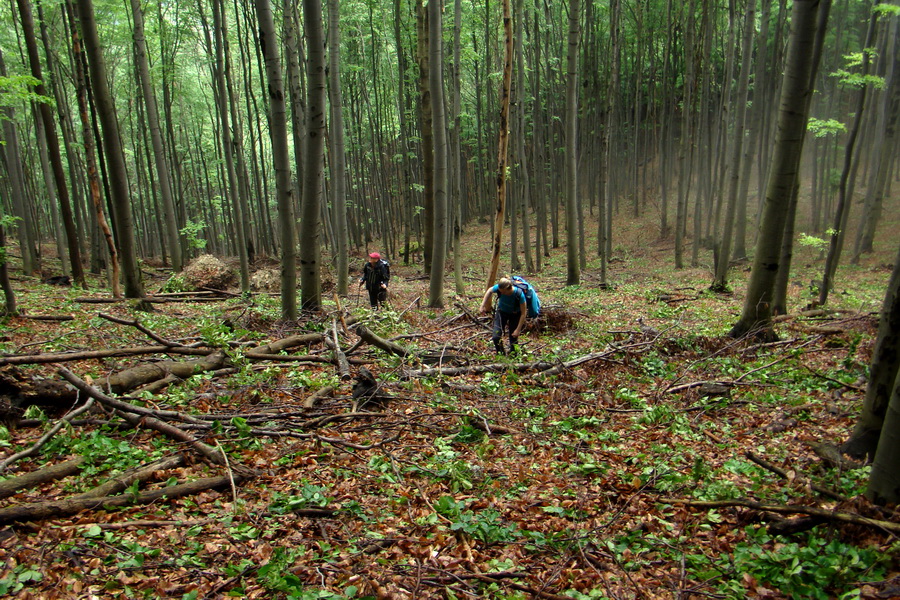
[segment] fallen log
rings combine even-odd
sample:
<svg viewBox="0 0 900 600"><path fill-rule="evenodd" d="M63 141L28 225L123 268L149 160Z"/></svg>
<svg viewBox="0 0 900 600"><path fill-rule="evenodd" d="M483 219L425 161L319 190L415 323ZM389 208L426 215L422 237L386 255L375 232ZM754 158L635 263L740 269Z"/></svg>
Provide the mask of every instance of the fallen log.
<svg viewBox="0 0 900 600"><path fill-rule="evenodd" d="M263 345L247 351L246 356L251 357L255 357L259 355L276 355L280 352L294 347L322 342L324 338L323 334L317 333L305 334L292 336Z"/></svg>
<svg viewBox="0 0 900 600"><path fill-rule="evenodd" d="M80 456L61 463L50 465L34 471L10 478L0 482L0 499L7 498L24 489L29 489L48 482L64 478L79 472L85 457Z"/></svg>
<svg viewBox="0 0 900 600"><path fill-rule="evenodd" d="M658 498L659 502L671 504L680 504L694 507L705 508L743 507L765 512L772 512L782 514L803 514L824 519L824 520L856 524L881 529L895 534L900 534L900 523L874 519L851 513L841 512L813 507L794 505L771 505L749 500L699 501L677 498Z"/></svg>
<svg viewBox="0 0 900 600"><path fill-rule="evenodd" d="M221 477L204 478L134 495L130 494L92 498L72 498L55 501L27 503L0 508L0 524L28 521L33 521L72 516L86 510L91 510L149 504L165 498L172 499L194 495L204 491L227 489L232 485L232 476L219 476ZM235 472L233 479L235 484L245 481L247 476Z"/></svg>
<svg viewBox="0 0 900 600"><path fill-rule="evenodd" d="M74 499L91 498L100 498L119 494L124 491L136 481L143 483L150 479L158 471L175 468L184 465L184 457L180 454L167 457L130 469L83 493L73 497Z"/></svg>
<svg viewBox="0 0 900 600"><path fill-rule="evenodd" d="M201 356L206 356L214 352L214 349L204 348L191 348L180 346L176 347L162 346L143 346L135 347L89 351L17 355L0 356L0 366L19 364L43 364L59 362L65 362L103 358L136 356L151 354L171 354Z"/></svg>
<svg viewBox="0 0 900 600"><path fill-rule="evenodd" d="M363 325L359 325L355 328L358 336L371 345L375 346L385 351L405 358L414 354L413 351L398 344L389 341L375 334Z"/></svg>
<svg viewBox="0 0 900 600"><path fill-rule="evenodd" d="M186 379L194 375L204 372L217 370L224 367L227 359L226 354L221 351L216 351L200 359L189 361L164 361L152 363L146 363L117 373L103 380L101 387L104 391L117 394L121 394L171 375L180 379Z"/></svg>
<svg viewBox="0 0 900 600"><path fill-rule="evenodd" d="M409 378L416 377L426 377L438 375L449 375L478 374L490 372L500 372L511 370L520 372L537 371L544 371L553 368L556 364L548 362L539 361L527 363L496 363L484 365L475 365L456 367L432 368L408 371L404 371L404 376Z"/></svg>

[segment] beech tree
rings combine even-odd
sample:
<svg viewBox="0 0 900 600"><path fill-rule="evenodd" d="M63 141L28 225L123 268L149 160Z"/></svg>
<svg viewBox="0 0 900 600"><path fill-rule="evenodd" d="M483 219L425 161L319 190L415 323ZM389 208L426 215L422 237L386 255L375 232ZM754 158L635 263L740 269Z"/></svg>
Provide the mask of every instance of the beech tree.
<svg viewBox="0 0 900 600"><path fill-rule="evenodd" d="M766 200L749 283L741 316L728 334L733 337L741 337L752 332L763 338L772 338L774 334L771 329L772 309L775 281L780 262L785 221L792 193L797 182L799 164L809 108L808 96L812 93L812 78L815 54L818 15L820 8L820 0L795 0L792 13L792 26L782 90L775 146L770 175L766 190Z"/></svg>
<svg viewBox="0 0 900 600"><path fill-rule="evenodd" d="M285 93L279 52L270 0L256 0L255 5L259 28L259 41L265 60L268 85L270 116L269 125L275 174L276 191L281 249L281 287L282 317L286 320L293 320L297 319L296 274L296 255L294 231L293 190L292 185L287 133L287 123Z"/></svg>

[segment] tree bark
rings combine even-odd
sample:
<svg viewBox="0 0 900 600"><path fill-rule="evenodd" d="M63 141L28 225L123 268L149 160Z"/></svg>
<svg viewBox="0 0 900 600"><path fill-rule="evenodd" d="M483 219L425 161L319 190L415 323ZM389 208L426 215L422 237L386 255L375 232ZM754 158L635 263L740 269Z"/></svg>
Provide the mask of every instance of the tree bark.
<svg viewBox="0 0 900 600"><path fill-rule="evenodd" d="M579 23L580 13L580 0L569 0L569 20L566 83L565 136L566 210L567 236L567 276L566 285L580 285L581 270L578 253L578 224L581 220L578 201L577 137L578 109L578 52L580 29Z"/></svg>
<svg viewBox="0 0 900 600"><path fill-rule="evenodd" d="M78 285L86 290L87 286L81 260L80 245L71 205L58 139L50 105L42 101L38 108L44 128L44 133L63 219L73 276ZM35 92L43 97L47 95L43 80L41 65L37 47L33 17L28 0L16 0L18 7L32 76L41 81L35 87Z"/></svg>
<svg viewBox="0 0 900 600"><path fill-rule="evenodd" d="M775 281L780 261L785 220L794 186L797 180L802 144L806 129L809 106L808 96L812 93L812 75L817 65L815 53L818 14L820 9L820 0L795 0L793 7L792 28L785 70L774 155L766 193L766 199L756 252L742 314L729 333L730 337L741 337L753 331L763 338L774 337L772 329L772 303Z"/></svg>
<svg viewBox="0 0 900 600"><path fill-rule="evenodd" d="M326 95L326 75L325 44L323 32L322 0L303 0L304 30L306 34L308 52L307 75L308 79L307 100L307 127L305 133L304 176L301 215L300 257L301 302L303 310L318 310L321 305L321 286L319 228L324 162Z"/></svg>
<svg viewBox="0 0 900 600"><path fill-rule="evenodd" d="M340 55L340 0L329 0L329 75L330 79L329 94L330 98L332 151L333 225L335 232L334 256L336 256L335 273L337 292L340 296L347 296L349 275L349 251L347 213L347 190L346 156L344 138L343 103L341 86Z"/></svg>
<svg viewBox="0 0 900 600"><path fill-rule="evenodd" d="M885 426L885 420L889 404L894 401L898 391L896 384L900 370L900 251L898 251L881 309L878 332L871 360L869 379L861 413L850 437L841 447L841 451L857 459L874 456Z"/></svg>
<svg viewBox="0 0 900 600"><path fill-rule="evenodd" d="M148 126L164 215L165 230L173 268L176 273L181 271L184 266L178 228L178 222L171 184L171 173L166 157L155 94L152 83L147 55L147 46L144 34L144 23L140 0L130 0L133 22L133 34L137 72L141 87L146 113L146 121Z"/></svg>
<svg viewBox="0 0 900 600"><path fill-rule="evenodd" d="M432 102L434 157L434 230L428 306L434 308L442 308L444 304L443 295L444 277L447 249L447 195L448 173L447 130L446 125L443 80L442 6L438 0L429 0L428 6L429 48L429 85Z"/></svg>
<svg viewBox="0 0 900 600"><path fill-rule="evenodd" d="M289 321L297 320L296 269L296 251L294 233L293 188L291 174L289 153L285 95L279 49L270 0L256 0L256 11L259 27L259 40L265 60L270 112L269 127L275 173L275 178L281 248L281 290L282 318Z"/></svg>
<svg viewBox="0 0 900 600"><path fill-rule="evenodd" d="M127 173L121 139L113 100L108 86L105 62L103 57L91 0L77 0L77 9L89 64L92 86L97 107L98 116L103 126L103 142L109 169L111 201L115 208L116 234L121 257L125 292L127 298L142 298L144 294L140 268L137 258Z"/></svg>
<svg viewBox="0 0 900 600"><path fill-rule="evenodd" d="M497 277L499 270L500 253L502 248L502 237L507 191L507 167L508 163L510 98L514 47L513 28L510 0L502 0L505 43L505 53L503 73L500 95L500 116L498 138L498 165L496 179L497 200L495 211L491 262L487 280L488 286L493 285Z"/></svg>

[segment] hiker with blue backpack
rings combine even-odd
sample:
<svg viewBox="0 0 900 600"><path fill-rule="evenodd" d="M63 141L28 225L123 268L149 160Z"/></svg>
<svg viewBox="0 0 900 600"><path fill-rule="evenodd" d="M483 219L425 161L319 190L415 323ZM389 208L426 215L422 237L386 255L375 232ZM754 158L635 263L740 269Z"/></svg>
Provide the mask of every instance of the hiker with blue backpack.
<svg viewBox="0 0 900 600"><path fill-rule="evenodd" d="M498 299L493 321L492 341L498 354L506 354L502 340L504 330L508 330L510 345L509 353L514 355L519 337L525 325L526 317L537 317L540 305L533 287L520 277L501 278L496 285L489 287L486 291L480 308L481 314L489 314L491 307L493 294L496 294Z"/></svg>

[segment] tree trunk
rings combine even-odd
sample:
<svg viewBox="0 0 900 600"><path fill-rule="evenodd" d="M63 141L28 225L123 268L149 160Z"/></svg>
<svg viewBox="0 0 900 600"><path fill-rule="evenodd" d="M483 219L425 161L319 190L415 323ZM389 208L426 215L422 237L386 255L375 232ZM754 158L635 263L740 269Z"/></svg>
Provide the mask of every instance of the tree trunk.
<svg viewBox="0 0 900 600"><path fill-rule="evenodd" d="M580 28L580 0L569 0L567 68L566 72L565 144L567 255L567 285L580 285L581 269L579 259L578 236L578 225L581 220L578 199L577 138L578 108L578 59Z"/></svg>
<svg viewBox="0 0 900 600"><path fill-rule="evenodd" d="M171 185L171 175L165 152L156 99L152 83L147 55L147 46L144 34L144 23L140 0L129 0L133 17L133 33L137 74L140 82L146 113L146 120L148 126L164 215L165 231L174 271L179 273L184 267L178 228L178 222Z"/></svg>
<svg viewBox="0 0 900 600"><path fill-rule="evenodd" d="M296 250L294 234L293 189L290 165L285 94L279 50L270 0L256 0L255 4L259 28L259 41L265 60L269 99L268 105L270 111L269 126L274 167L281 250L281 290L282 318L288 321L293 321L297 319L296 268Z"/></svg>
<svg viewBox="0 0 900 600"><path fill-rule="evenodd" d="M15 224L23 265L23 272L28 275L39 275L41 267L38 238L35 221L29 217L26 207L26 191L24 171L22 167L22 157L19 143L13 105L3 107L4 148L0 149L0 153L5 154L7 173L10 182L11 192L11 205L14 216L21 220ZM4 77L8 76L2 52L0 52L0 76Z"/></svg>
<svg viewBox="0 0 900 600"><path fill-rule="evenodd" d="M734 130L732 143L731 162L726 210L721 237L717 245L715 272L712 289L718 291L728 290L728 275L737 207L739 200L739 188L742 171L741 164L745 131L746 108L753 49L753 32L755 25L755 3L749 2L746 9L742 45L743 56L736 95L733 103L735 110Z"/></svg>
<svg viewBox="0 0 900 600"><path fill-rule="evenodd" d="M321 305L321 286L319 230L319 219L322 189L324 162L326 95L326 74L325 45L323 31L322 0L303 0L304 29L306 34L308 53L307 74L308 78L307 101L307 120L302 205L300 247L301 299L303 310L318 310Z"/></svg>
<svg viewBox="0 0 900 600"><path fill-rule="evenodd" d="M889 38L888 50L885 55L888 62L886 88L876 127L876 136L881 140L873 145L875 168L867 190L862 217L854 244L854 252L851 262L857 265L861 254L871 252L884 198L890 188L889 175L895 155L892 151L896 145L896 132L900 115L900 47L897 40L900 30L900 20L894 18L891 25L892 33Z"/></svg>
<svg viewBox="0 0 900 600"><path fill-rule="evenodd" d="M73 276L78 285L86 290L87 286L81 260L80 245L71 206L56 129L50 105L42 102L39 106L40 117L44 127L44 132L63 219ZM18 7L32 76L41 81L35 87L35 93L43 96L47 95L43 80L34 27L32 12L28 0L16 0Z"/></svg>
<svg viewBox="0 0 900 600"><path fill-rule="evenodd" d="M502 0L503 14L503 24L505 39L505 53L503 73L500 96L500 115L498 141L498 164L496 180L497 192L497 199L495 212L491 262L486 285L493 285L498 275L500 258L507 189L507 174L509 135L509 109L511 88L513 53L514 46L513 29L510 0Z"/></svg>
<svg viewBox="0 0 900 600"><path fill-rule="evenodd" d="M864 84L859 90L854 115L853 124L849 132L844 151L844 161L838 188L838 200L829 242L829 248L825 264L817 301L817 305L825 305L830 291L843 248L850 209L852 199L847 189L857 140L860 134L861 124L867 97L868 85ZM873 11L869 23L867 34L863 48L871 47L879 11ZM862 78L868 77L870 61L868 53L863 51Z"/></svg>
<svg viewBox="0 0 900 600"><path fill-rule="evenodd" d="M866 493L866 497L874 503L883 505L900 503L900 378L895 378L892 391L878 440ZM893 302L898 302L896 296Z"/></svg>
<svg viewBox="0 0 900 600"><path fill-rule="evenodd" d="M109 254L111 277L111 291L114 298L121 297L119 262L118 252L109 226L105 217L100 189L100 182L97 170L97 160L88 108L88 86L85 69L86 58L83 53L81 40L76 22L74 4L68 0L65 7L72 40L73 71L76 88L76 96L82 128L82 139L84 148L89 191L96 218L96 222L106 241Z"/></svg>
<svg viewBox="0 0 900 600"><path fill-rule="evenodd" d="M346 160L344 137L343 108L340 72L340 0L329 0L329 61L331 125L332 154L333 158L331 178L333 189L333 218L335 233L334 253L336 257L335 276L338 294L345 297L348 293L349 267L349 250L347 221Z"/></svg>
<svg viewBox="0 0 900 600"><path fill-rule="evenodd" d="M774 155L768 183L762 223L742 314L729 333L730 337L741 337L752 332L764 338L774 337L772 326L772 302L776 275L780 263L784 225L793 188L797 181L799 163L809 107L808 97L812 92L812 77L817 66L815 51L817 36L817 19L821 0L794 0L791 35L785 69ZM825 0L825 11L831 2Z"/></svg>
<svg viewBox="0 0 900 600"><path fill-rule="evenodd" d="M90 70L91 81L99 119L102 123L103 141L109 169L111 202L115 206L116 234L121 258L125 291L125 296L129 298L141 298L144 294L139 263L137 259L129 191L125 161L114 104L107 82L106 66L102 53L91 0L78 0L76 4Z"/></svg>
<svg viewBox="0 0 900 600"><path fill-rule="evenodd" d="M443 83L442 4L436 0L429 0L428 6L429 50L429 85L432 102L434 153L434 230L429 292L429 307L442 308L444 304L443 291L447 246L447 200L448 170L447 135Z"/></svg>
<svg viewBox="0 0 900 600"><path fill-rule="evenodd" d="M898 391L896 385L897 375L900 370L900 251L898 251L881 310L878 332L870 365L869 380L861 414L848 440L842 445L841 451L856 458L872 457L880 443L879 438L883 433L889 401L893 403Z"/></svg>
<svg viewBox="0 0 900 600"><path fill-rule="evenodd" d="M432 256L434 245L434 145L433 137L434 133L433 106L434 100L431 96L429 72L429 48L431 41L429 37L428 12L421 0L416 0L417 28L417 59L419 67L419 76L418 80L420 103L422 169L424 190L423 207L423 265L425 274L430 275L432 264ZM440 43L439 39L434 43Z"/></svg>

